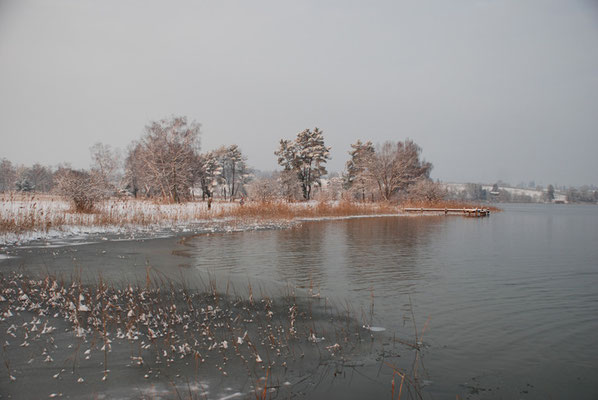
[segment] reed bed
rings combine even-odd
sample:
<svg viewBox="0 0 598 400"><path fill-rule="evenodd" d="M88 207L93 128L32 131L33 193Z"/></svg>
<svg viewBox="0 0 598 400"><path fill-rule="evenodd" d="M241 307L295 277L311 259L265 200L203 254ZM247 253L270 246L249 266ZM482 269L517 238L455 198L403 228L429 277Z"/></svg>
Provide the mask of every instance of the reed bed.
<svg viewBox="0 0 598 400"><path fill-rule="evenodd" d="M44 195L28 196L12 193L0 197L0 233L48 232L52 230L65 230L71 227L112 227L123 228L148 227L173 227L206 222L240 220L269 221L350 216L354 215L397 214L397 207L386 203L321 202L290 203L282 201L270 202L248 202L242 205L238 202L213 202L210 209L205 201L195 201L179 204L166 204L153 201L126 198L122 199L116 198L98 202L91 213L76 212L68 201L56 196Z"/></svg>
<svg viewBox="0 0 598 400"><path fill-rule="evenodd" d="M0 196L0 232L6 232L19 233L33 230L47 232L52 229L60 229L71 226L84 227L103 227L107 226L122 227L170 226L201 221L212 218L217 214L239 206L235 203L214 203L209 211L206 202L192 202L180 204L164 204L148 200L120 199L116 198L98 202L91 213L75 212L70 203L62 198L44 195L26 196L12 195Z"/></svg>
<svg viewBox="0 0 598 400"><path fill-rule="evenodd" d="M223 217L246 218L272 220L283 219L288 220L339 217L367 215L392 214L398 214L398 207L389 203L360 203L344 201L338 202L322 202L290 203L282 201L272 201L270 202L251 202L241 206L221 211L218 216Z"/></svg>
<svg viewBox="0 0 598 400"><path fill-rule="evenodd" d="M386 202L366 203L343 201L326 202L320 201L290 203L285 201L249 202L243 204L236 202L214 201L209 209L206 201L195 201L179 204L160 203L155 201L127 198L114 198L98 202L91 213L76 212L69 202L60 197L44 194L27 195L16 193L9 193L0 196L0 243L18 242L31 233L37 234L32 238L42 238L46 236L61 236L65 234L121 231L134 232L139 229L152 231L158 229L185 228L192 226L209 224L233 228L241 225L252 226L266 223L270 226L286 226L291 221L373 215L397 215L406 207L463 208L477 208L482 206L464 203L447 201L431 203L417 202L406 202L398 205ZM500 211L496 207L484 206L494 211Z"/></svg>
<svg viewBox="0 0 598 400"><path fill-rule="evenodd" d="M144 284L114 286L99 279L96 283L83 283L77 279L65 279L52 276L32 277L13 272L7 275L0 275L0 338L3 343L4 370L0 374L0 384L8 390L13 388L23 396L33 389L38 397L68 396L86 392L86 386L118 381L126 376L124 390L169 382L175 387L185 381L191 393L184 398L206 398L211 382L220 382L230 376L235 377L232 382L244 382L245 396L267 398L282 390L291 390L324 364L342 365L371 345L369 332L346 312L339 312L323 298L307 295L297 296L293 290L275 298L262 294L254 296L251 286L241 296L227 284L226 292L219 292L212 281L203 289L191 289L186 285L148 275Z"/></svg>

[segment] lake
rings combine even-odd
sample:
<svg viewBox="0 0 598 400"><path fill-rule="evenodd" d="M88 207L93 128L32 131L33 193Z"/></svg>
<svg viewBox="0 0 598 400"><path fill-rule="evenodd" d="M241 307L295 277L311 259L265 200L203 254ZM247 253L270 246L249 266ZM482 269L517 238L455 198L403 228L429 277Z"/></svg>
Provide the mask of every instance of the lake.
<svg viewBox="0 0 598 400"><path fill-rule="evenodd" d="M447 398L563 398L598 399L598 208L592 205L503 205L504 211L485 218L444 217L383 217L311 222L289 229L200 235L139 241L90 240L75 246L25 246L10 250L12 258L0 260L3 271L23 267L32 272L48 271L70 273L77 267L88 277L101 272L107 279L124 280L143 278L148 266L172 277L208 276L219 283L251 284L257 292L273 292L284 286L296 286L350 312L362 323L386 329L372 335L387 347L398 338L414 342L416 330L421 341L418 375L423 387L422 397ZM327 376L322 383L300 389L306 398L389 396L392 371L378 352L377 357L365 357L363 368L349 378L345 370L342 378ZM400 359L407 364L413 355L407 351Z"/></svg>

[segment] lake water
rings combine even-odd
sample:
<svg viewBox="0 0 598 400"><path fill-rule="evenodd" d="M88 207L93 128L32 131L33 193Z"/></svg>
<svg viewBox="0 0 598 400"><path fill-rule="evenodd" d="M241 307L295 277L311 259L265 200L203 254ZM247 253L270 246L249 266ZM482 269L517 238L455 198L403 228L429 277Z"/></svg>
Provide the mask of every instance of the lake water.
<svg viewBox="0 0 598 400"><path fill-rule="evenodd" d="M102 242L50 249L15 248L13 258L0 260L0 268L8 269L23 265L32 270L72 270L75 265L93 272L101 269L106 276L143 275L147 264L174 276L180 273L189 276L208 273L216 279L250 283L264 292L286 284L305 288L354 313L356 317L374 326L385 328L385 340L394 337L414 340L414 323L419 333L424 330L419 376L425 383L423 395L438 398L562 398L595 399L598 393L598 207L567 205L506 205L503 212L492 214L489 218L435 217L401 217L367 218L306 223L293 229L192 236L185 239L160 239L141 242ZM351 385L316 387L308 397L362 398L369 393L389 396L390 368L378 362L366 367Z"/></svg>

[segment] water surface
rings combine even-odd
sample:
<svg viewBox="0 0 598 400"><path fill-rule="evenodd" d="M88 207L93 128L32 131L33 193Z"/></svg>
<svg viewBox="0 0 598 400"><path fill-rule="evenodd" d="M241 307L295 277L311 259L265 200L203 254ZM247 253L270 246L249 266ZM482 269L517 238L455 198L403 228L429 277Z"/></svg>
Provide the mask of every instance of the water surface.
<svg viewBox="0 0 598 400"><path fill-rule="evenodd" d="M598 207L566 205L511 205L487 218L437 217L405 217L369 218L307 223L292 229L205 235L134 242L102 242L70 247L46 249L14 249L13 258L0 260L0 267L8 269L24 264L28 269L70 272L75 265L91 276L99 272L117 279L143 276L148 266L167 275L191 277L208 273L214 279L248 282L265 292L282 285L296 285L327 298L333 303L348 309L366 323L385 328L386 339L393 336L414 340L414 324L420 335L426 325L423 341L423 367L419 373L425 383L424 394L436 398L568 398L592 399L598 397L598 335ZM378 360L348 384L312 387L310 397L329 397L360 398L368 393L389 394L391 371Z"/></svg>

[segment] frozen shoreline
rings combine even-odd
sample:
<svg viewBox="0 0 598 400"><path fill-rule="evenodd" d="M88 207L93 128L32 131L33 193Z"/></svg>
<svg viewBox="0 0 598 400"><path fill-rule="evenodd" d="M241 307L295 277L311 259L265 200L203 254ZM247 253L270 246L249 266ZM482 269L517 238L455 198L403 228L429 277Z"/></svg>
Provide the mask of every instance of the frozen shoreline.
<svg viewBox="0 0 598 400"><path fill-rule="evenodd" d="M194 222L180 224L175 226L161 225L144 226L140 225L134 226L66 226L59 229L52 229L48 231L28 231L20 233L0 233L0 247L19 246L39 242L45 242L49 245L56 241L73 241L73 245L79 240L88 240L92 239L103 240L129 240L171 237L182 234L223 233L270 229L283 229L297 225L298 221L255 221L248 223L242 223L237 221L214 220L210 221Z"/></svg>
<svg viewBox="0 0 598 400"><path fill-rule="evenodd" d="M62 245L73 245L82 240L126 240L147 239L190 234L226 233L289 228L298 226L305 222L334 221L367 218L407 217L432 216L437 215L432 213L420 214L395 213L397 214L370 214L339 216L305 217L292 219L240 221L228 218L180 223L175 226L169 224L145 226L141 225L121 226L65 226L58 229L52 229L47 231L28 231L20 233L0 233L0 248L27 245L37 242L46 242L44 246L52 246L57 241L71 241Z"/></svg>
<svg viewBox="0 0 598 400"><path fill-rule="evenodd" d="M412 216L400 211L399 206L377 203L344 203L340 201L291 203L283 202L261 203L249 202L243 206L234 202L214 202L209 210L206 202L199 201L179 204L159 204L148 200L110 199L98 204L94 213L86 214L72 212L69 203L63 199L45 195L38 195L30 198L15 196L1 199L0 204L0 248L25 245L37 242L76 241L93 239L102 240L128 240L174 236L184 234L220 233L272 229L285 229L305 222L342 220L360 218L403 217Z"/></svg>

